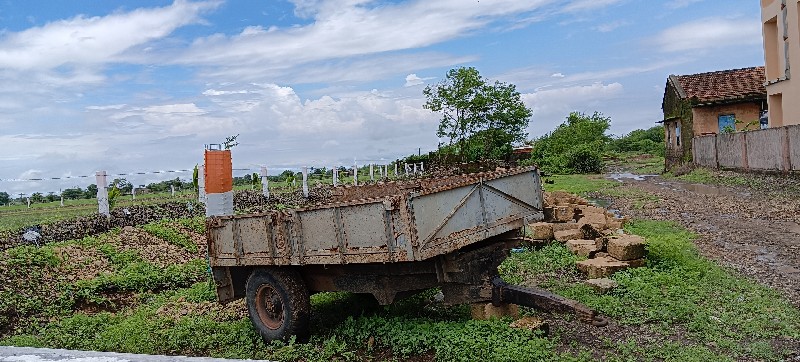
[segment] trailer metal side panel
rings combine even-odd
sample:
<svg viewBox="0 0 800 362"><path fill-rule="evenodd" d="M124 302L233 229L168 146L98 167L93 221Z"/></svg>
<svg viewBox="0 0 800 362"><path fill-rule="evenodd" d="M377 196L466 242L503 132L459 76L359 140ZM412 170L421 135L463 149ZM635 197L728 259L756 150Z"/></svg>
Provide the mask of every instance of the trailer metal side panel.
<svg viewBox="0 0 800 362"><path fill-rule="evenodd" d="M267 212L259 214L213 217L207 222L208 232L211 266L230 266L382 263L421 260L449 253L476 242L522 227L525 223L543 218L541 184L535 168L490 174L484 179L480 174L461 177L454 176L448 180L431 180L427 187L415 192L410 189L399 194L303 209Z"/></svg>

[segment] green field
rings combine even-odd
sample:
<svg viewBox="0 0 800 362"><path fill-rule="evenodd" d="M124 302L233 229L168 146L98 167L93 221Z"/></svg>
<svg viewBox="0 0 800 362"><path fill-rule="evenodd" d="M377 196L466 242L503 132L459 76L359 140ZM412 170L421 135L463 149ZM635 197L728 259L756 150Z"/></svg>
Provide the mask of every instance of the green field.
<svg viewBox="0 0 800 362"><path fill-rule="evenodd" d="M103 235L40 247L19 247L0 253L0 307L0 326L14 325L12 329L0 328L0 344L140 353L267 359L286 361L380 361L384 360L489 361L694 361L783 360L800 344L800 312L776 292L701 257L692 242L696 235L671 222L639 220L627 225L626 231L646 237L648 248L647 266L613 275L620 287L602 296L583 285L573 262L579 259L559 243L514 254L500 267L505 279L525 285L536 284L595 308L612 319L612 327L592 329L569 315L540 314L525 308L523 313L539 316L551 323L550 335L509 327L510 319L472 321L468 306L445 307L431 302L432 290L388 307L378 307L348 293L322 293L313 296L312 337L310 343L263 343L246 317L243 304L218 305L208 276L204 252L196 243L202 242L203 218L152 223L128 231L115 230ZM547 188L583 193L614 189L614 182L592 176L560 176ZM128 234L149 235L151 245L129 248ZM174 258L163 265L165 255Z"/></svg>

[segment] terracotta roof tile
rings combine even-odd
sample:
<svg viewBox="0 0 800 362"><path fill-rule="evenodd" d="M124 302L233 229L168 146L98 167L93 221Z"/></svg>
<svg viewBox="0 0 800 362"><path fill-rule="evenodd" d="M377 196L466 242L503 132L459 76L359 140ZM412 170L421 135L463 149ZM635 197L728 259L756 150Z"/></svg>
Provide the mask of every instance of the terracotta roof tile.
<svg viewBox="0 0 800 362"><path fill-rule="evenodd" d="M720 71L680 76L676 77L687 98L696 100L701 103L709 103L739 99L766 98L767 94L764 84L766 80L764 66Z"/></svg>

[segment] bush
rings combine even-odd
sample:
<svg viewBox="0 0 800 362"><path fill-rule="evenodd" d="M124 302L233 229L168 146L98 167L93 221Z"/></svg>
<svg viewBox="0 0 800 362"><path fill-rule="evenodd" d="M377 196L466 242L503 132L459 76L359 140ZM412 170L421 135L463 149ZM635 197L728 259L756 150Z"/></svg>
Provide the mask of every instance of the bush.
<svg viewBox="0 0 800 362"><path fill-rule="evenodd" d="M566 121L560 125L553 131L535 141L530 163L536 164L542 169L548 172L562 174L585 173L596 173L602 171L604 164L600 152L604 149L611 138L605 134L610 126L610 119L597 112L590 116L581 113L573 112L568 116Z"/></svg>
<svg viewBox="0 0 800 362"><path fill-rule="evenodd" d="M602 172L604 166L604 162L601 154L598 150L593 148L588 145L583 145L578 148L571 150L566 156L566 167L574 173L583 174L598 173Z"/></svg>
<svg viewBox="0 0 800 362"><path fill-rule="evenodd" d="M664 156L665 152L664 137L664 130L663 126L657 126L644 130L641 129L635 130L624 136L612 140L608 145L608 151L625 152L632 152L650 154L660 156Z"/></svg>

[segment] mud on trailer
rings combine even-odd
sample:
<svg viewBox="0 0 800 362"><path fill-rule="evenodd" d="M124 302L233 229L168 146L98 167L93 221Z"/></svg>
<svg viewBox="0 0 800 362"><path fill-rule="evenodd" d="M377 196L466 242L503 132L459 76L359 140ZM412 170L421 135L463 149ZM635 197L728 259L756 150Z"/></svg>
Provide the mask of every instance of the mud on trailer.
<svg viewBox="0 0 800 362"><path fill-rule="evenodd" d="M214 216L206 219L210 262L219 300L224 303L240 298L246 298L250 318L264 339L307 338L311 293L341 291L372 294L382 306L434 287L442 288L445 304L485 302L517 304L547 310L575 313L584 321L599 326L607 322L594 311L578 303L541 290L509 285L498 276L497 267L508 255L509 250L524 241L521 231L525 224L543 219L543 199L540 176L534 167L473 174L382 183L357 187L335 187L331 203L313 207L234 216Z"/></svg>

